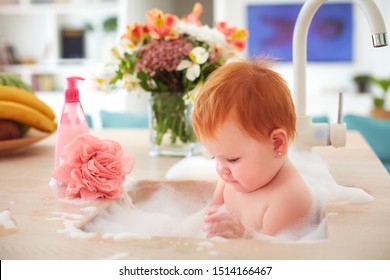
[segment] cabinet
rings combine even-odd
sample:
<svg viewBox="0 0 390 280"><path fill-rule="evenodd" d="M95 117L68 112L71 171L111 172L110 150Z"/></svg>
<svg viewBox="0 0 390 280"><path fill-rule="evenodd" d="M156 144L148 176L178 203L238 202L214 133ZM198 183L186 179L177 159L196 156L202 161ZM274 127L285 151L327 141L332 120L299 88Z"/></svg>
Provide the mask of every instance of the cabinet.
<svg viewBox="0 0 390 280"><path fill-rule="evenodd" d="M111 33L104 29L104 22L109 27L109 23L122 22L125 15L124 0L9 0L2 0L0 7L0 52L2 64L0 70L19 74L27 82L33 85L36 91L53 92L62 92L65 81L65 76L74 75L84 75L102 66L104 62L108 59L109 49L122 30L117 29Z"/></svg>
<svg viewBox="0 0 390 280"><path fill-rule="evenodd" d="M63 101L63 92L67 76L77 75L86 78L84 82L79 83L80 97L86 113L92 116L96 127L100 127L99 111L104 108L110 110L127 110L124 105L127 98L124 93L113 96L97 91L93 76L99 73L109 58L110 48L124 31L128 8L127 0L0 0L0 71L12 72L17 74L28 83L34 86L36 94L52 108L58 117L61 113ZM61 36L64 30L73 30L83 33L84 53L79 57L71 57L63 55L62 41ZM113 32L107 32L104 28L104 23L116 17L117 29ZM11 47L14 52L14 58L9 58L5 49Z"/></svg>

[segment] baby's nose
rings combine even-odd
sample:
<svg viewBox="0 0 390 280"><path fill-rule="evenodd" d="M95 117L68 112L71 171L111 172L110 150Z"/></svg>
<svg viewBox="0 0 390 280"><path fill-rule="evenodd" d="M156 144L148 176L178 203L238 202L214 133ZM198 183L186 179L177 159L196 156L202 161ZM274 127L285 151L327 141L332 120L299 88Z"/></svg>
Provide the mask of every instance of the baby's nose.
<svg viewBox="0 0 390 280"><path fill-rule="evenodd" d="M227 175L231 174L231 172L229 168L222 164L218 163L216 165L216 169L219 175L220 174Z"/></svg>

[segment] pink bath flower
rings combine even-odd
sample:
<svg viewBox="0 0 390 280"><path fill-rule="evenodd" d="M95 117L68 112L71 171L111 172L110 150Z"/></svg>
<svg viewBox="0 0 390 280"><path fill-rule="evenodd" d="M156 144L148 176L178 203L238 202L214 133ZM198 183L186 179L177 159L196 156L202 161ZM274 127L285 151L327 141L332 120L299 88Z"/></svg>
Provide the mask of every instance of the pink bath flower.
<svg viewBox="0 0 390 280"><path fill-rule="evenodd" d="M112 140L102 140L94 136L87 134L83 134L64 147L61 156L62 164L53 172L53 178L66 187L66 195L75 198L81 198L90 200L103 198L115 199L121 196L121 190L122 184L126 177L132 170L134 166L134 158L129 155L125 155L120 144Z"/></svg>

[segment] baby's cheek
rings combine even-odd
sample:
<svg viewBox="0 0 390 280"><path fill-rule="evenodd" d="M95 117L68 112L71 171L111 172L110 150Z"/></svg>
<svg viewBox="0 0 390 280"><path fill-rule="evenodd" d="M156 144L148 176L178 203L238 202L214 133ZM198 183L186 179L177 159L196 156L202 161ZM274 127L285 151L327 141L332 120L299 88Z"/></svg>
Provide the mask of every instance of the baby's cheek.
<svg viewBox="0 0 390 280"><path fill-rule="evenodd" d="M245 182L246 176L246 172L244 168L239 167L235 167L231 169L232 177L240 183Z"/></svg>
<svg viewBox="0 0 390 280"><path fill-rule="evenodd" d="M247 168L240 168L239 170L235 170L234 177L240 184L250 191L254 190L252 188L257 188L254 186L258 186L259 178L261 178L261 173L260 171L253 168L254 167L251 167Z"/></svg>

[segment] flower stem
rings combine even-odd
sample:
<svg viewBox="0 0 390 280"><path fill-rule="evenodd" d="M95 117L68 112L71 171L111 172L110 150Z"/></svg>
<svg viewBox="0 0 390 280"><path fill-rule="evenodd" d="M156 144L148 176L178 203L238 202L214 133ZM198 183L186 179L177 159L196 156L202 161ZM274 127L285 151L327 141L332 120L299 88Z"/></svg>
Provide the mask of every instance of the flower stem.
<svg viewBox="0 0 390 280"><path fill-rule="evenodd" d="M163 142L164 136L167 136L169 140L169 144L175 144L179 141L183 143L188 143L196 141L196 140L189 117L190 109L185 102L183 98L183 94L179 92L160 92L162 93L152 92L150 103L152 116L151 128L155 133L154 140L157 145L161 145Z"/></svg>

